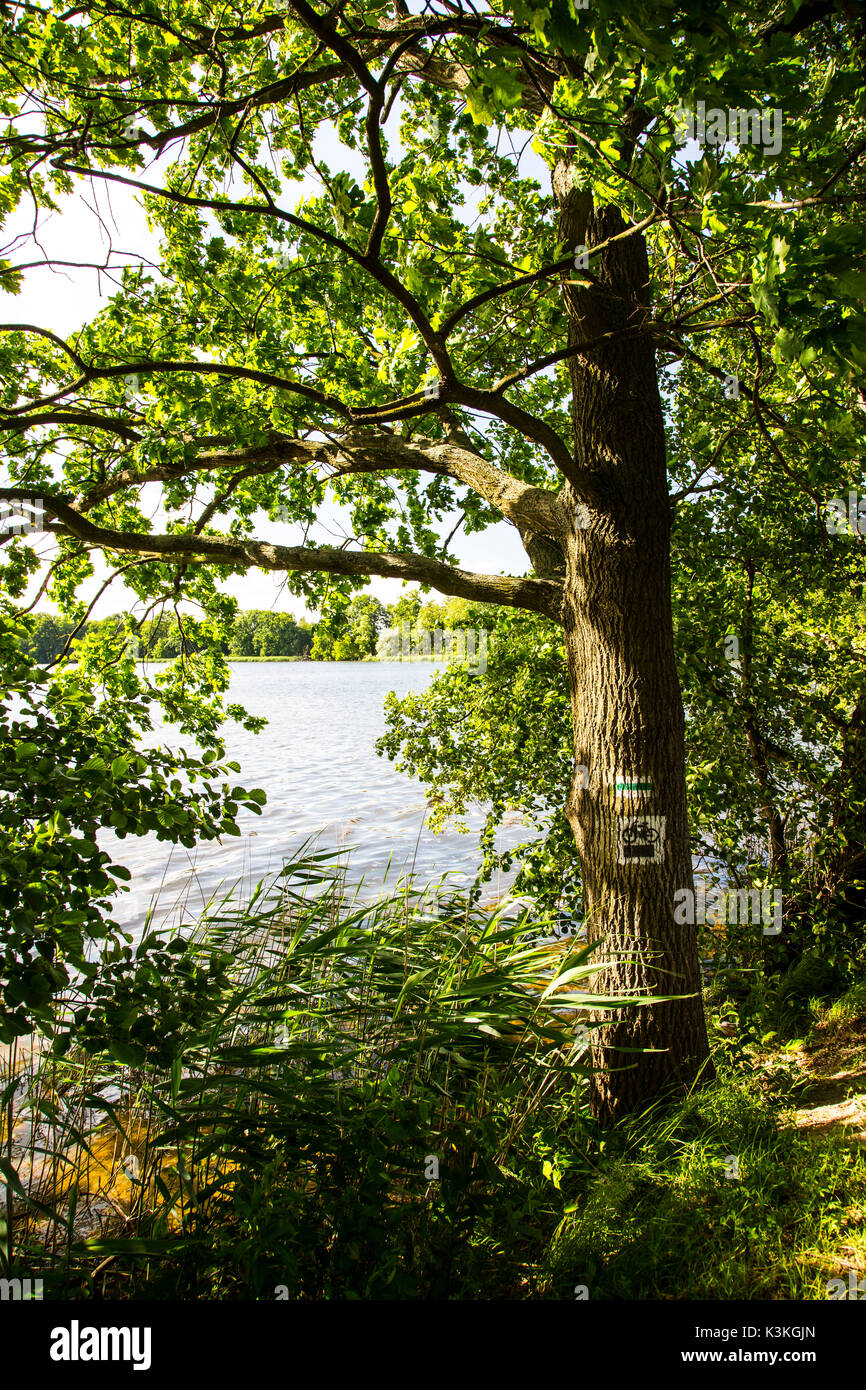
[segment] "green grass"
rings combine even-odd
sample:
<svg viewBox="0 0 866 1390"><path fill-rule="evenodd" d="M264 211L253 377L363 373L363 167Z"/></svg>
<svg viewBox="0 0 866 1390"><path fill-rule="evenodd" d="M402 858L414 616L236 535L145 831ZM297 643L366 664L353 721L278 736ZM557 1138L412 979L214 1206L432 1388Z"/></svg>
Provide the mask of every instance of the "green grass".
<svg viewBox="0 0 866 1390"><path fill-rule="evenodd" d="M788 1125L763 1081L747 1070L736 1069L666 1116L632 1123L609 1138L597 1178L574 1192L574 1208L558 1227L546 1259L541 1288L548 1297L571 1297L576 1286L586 1285L591 1299L826 1299L828 1278L866 1267L863 1214L866 1209L866 1155L835 1133L814 1137Z"/></svg>
<svg viewBox="0 0 866 1390"><path fill-rule="evenodd" d="M859 1022L866 1022L866 981L859 981L853 985L839 998L833 1002L826 1011L825 1018L827 1025L832 1029L836 1029Z"/></svg>

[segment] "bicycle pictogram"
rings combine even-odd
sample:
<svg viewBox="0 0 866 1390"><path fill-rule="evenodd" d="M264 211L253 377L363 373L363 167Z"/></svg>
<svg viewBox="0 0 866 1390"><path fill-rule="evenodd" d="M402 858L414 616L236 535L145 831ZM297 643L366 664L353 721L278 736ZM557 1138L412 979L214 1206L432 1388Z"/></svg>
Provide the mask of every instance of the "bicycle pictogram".
<svg viewBox="0 0 866 1390"><path fill-rule="evenodd" d="M664 846L664 817L638 817L636 818L620 818L618 822L618 863L641 862L661 862Z"/></svg>

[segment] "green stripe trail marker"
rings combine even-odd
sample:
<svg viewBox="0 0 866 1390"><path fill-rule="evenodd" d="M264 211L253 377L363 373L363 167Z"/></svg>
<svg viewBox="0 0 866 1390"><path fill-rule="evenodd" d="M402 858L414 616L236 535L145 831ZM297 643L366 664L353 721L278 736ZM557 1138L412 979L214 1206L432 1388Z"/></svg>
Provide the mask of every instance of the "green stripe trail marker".
<svg viewBox="0 0 866 1390"><path fill-rule="evenodd" d="M648 778L633 778L617 777L615 781L615 789L617 794L627 796L648 793L652 793L652 780Z"/></svg>

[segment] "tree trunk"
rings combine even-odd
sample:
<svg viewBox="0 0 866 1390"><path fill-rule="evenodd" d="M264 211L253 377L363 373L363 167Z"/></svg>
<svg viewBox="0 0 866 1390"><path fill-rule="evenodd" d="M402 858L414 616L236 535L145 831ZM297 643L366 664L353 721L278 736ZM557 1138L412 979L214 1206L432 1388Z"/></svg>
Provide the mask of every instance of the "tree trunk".
<svg viewBox="0 0 866 1390"><path fill-rule="evenodd" d="M609 1023L594 1032L592 1098L594 1113L606 1123L639 1108L670 1088L678 1090L713 1075L703 1010L696 925L674 923L675 890L694 889L685 790L683 706L674 661L670 581L670 520L663 421L653 344L646 336L595 347L572 359L576 460L592 476L593 501L587 506L568 499L575 526L568 546L563 619L572 696L576 763L590 770L586 789L576 776L567 808L582 866L588 937L605 941L600 953L607 965L594 986L599 991L682 995L676 1001L615 1011ZM590 290L564 286L573 343L643 323L648 307L648 266L643 238L633 235L602 252L589 266L599 283ZM566 239L593 247L625 228L615 207L593 213L572 189L567 166L559 166L554 179Z"/></svg>
<svg viewBox="0 0 866 1390"><path fill-rule="evenodd" d="M771 877L777 875L787 867L788 853L784 819L775 804L767 754L766 741L758 727L755 715L751 712L746 716L745 727L748 745L755 769L758 785L761 809L768 826L768 849L769 871Z"/></svg>

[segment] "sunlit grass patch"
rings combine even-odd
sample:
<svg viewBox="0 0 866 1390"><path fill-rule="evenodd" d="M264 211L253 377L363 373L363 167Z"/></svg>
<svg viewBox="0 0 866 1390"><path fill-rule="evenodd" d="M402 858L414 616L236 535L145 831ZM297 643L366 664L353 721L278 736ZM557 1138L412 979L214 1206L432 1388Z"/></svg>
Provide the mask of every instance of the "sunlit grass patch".
<svg viewBox="0 0 866 1390"><path fill-rule="evenodd" d="M587 1285L591 1299L826 1299L828 1280L863 1257L862 1209L866 1201L866 1157L835 1133L817 1140L778 1122L778 1108L758 1082L741 1072L724 1077L664 1118L632 1123L612 1137L598 1177L579 1193L551 1243L543 1286L548 1296L567 1297L574 1286Z"/></svg>

